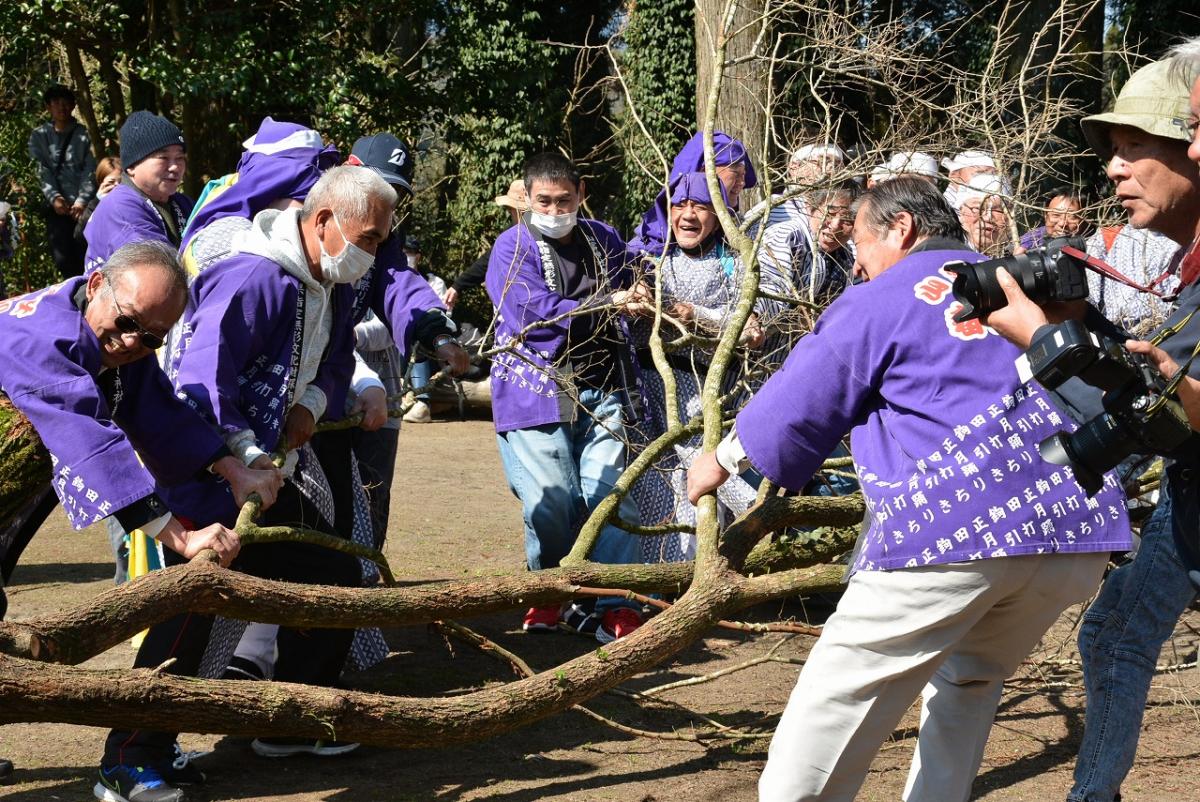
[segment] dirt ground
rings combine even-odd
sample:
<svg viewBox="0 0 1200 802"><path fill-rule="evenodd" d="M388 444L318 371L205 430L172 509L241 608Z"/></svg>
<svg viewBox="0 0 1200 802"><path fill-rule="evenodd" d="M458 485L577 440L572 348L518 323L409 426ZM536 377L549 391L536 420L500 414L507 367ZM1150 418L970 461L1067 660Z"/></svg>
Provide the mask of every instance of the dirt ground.
<svg viewBox="0 0 1200 802"><path fill-rule="evenodd" d="M270 761L253 756L244 739L190 734L180 736L186 749L212 751L202 761L209 783L188 793L193 802L244 800L366 802L389 800L488 800L495 802L570 800L733 802L753 800L768 741L700 744L628 736L571 711L522 731L474 745L406 751L364 747L346 758ZM387 554L399 579L409 581L502 574L522 570L520 511L505 484L489 422L438 421L430 425L404 426ZM1082 727L1084 702L1071 632L1080 610L1070 609L1006 691L972 798L992 802L1065 799ZM1200 749L1200 677L1195 666L1200 617L1189 611L1163 655L1161 665L1194 664L1157 677L1135 768L1123 790L1126 801L1194 799L1194 769ZM591 707L629 726L662 732L686 731L703 716L736 726L770 726L783 708L800 666L769 661L721 679L664 693L671 705L641 707L612 694L593 701ZM98 527L76 534L57 513L34 540L10 586L10 619L26 619L76 605L109 585L112 570L104 531ZM90 799L104 732L94 728L42 724L0 726L0 754L16 761L16 774L0 787L0 797L13 802ZM405 695L454 694L513 677L508 667L419 627L388 632L393 653L384 666L353 678L353 684ZM766 653L782 636L745 636L721 631L704 639L652 674L627 684L635 690L714 671ZM595 646L566 634L531 636L520 633L518 612L466 622L543 669ZM899 800L914 743L917 710L914 706L876 760L859 799ZM752 612L748 617L807 616L817 620L828 613L828 600L815 599ZM91 667L121 668L132 662L127 644L92 660ZM796 636L775 652L778 657L803 658L812 639Z"/></svg>

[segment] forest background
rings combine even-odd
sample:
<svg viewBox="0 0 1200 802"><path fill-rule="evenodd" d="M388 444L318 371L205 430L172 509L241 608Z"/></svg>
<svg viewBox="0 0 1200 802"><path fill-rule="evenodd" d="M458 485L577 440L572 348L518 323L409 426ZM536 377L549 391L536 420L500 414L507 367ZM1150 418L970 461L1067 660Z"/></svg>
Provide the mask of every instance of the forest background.
<svg viewBox="0 0 1200 802"><path fill-rule="evenodd" d="M22 214L27 243L9 269L11 291L24 291L56 280L40 226L36 172L25 147L30 130L46 118L41 93L55 81L72 85L80 98L76 115L90 130L97 157L117 153L116 133L128 113L141 108L165 114L181 126L188 140L189 168L184 190L195 196L206 180L233 171L246 139L265 115L311 125L346 153L358 136L389 129L414 145L419 153L417 195L408 229L420 237L435 272L451 278L483 252L508 220L494 203L530 153L557 148L581 165L588 183L588 211L629 235L663 182L664 163L699 126L711 71L711 21L722 18L725 0L398 0L366 3L348 0L17 0L0 4L0 193ZM996 91L1015 119L1027 94L1051 95L1066 108L1042 140L1056 158L1021 187L1028 195L1065 181L1104 192L1102 164L1087 155L1076 124L1079 114L1100 112L1134 66L1161 56L1169 44L1200 33L1200 13L1192 0L1037 0L988 3L964 0L819 0L813 3L741 0L739 12L774 48L744 60L753 74L738 75L737 46L731 48L725 92L741 92L750 102L721 99L716 126L746 141L758 167L779 177L795 144L829 137L864 154L914 113L904 89L871 76L875 48L899 48L915 65L908 77L920 83L922 62L979 79L979 103L987 103L988 81L1013 82L1023 73L1043 75L1042 84L1021 80L1019 93ZM905 143L936 152L990 144L982 115L963 115L962 96L945 98L921 88L920 127L951 134L950 141ZM831 14L853 33L823 48ZM1059 60L1070 55L1069 69L1030 70L1031 63ZM1050 24L1074 5L1071 24Z"/></svg>

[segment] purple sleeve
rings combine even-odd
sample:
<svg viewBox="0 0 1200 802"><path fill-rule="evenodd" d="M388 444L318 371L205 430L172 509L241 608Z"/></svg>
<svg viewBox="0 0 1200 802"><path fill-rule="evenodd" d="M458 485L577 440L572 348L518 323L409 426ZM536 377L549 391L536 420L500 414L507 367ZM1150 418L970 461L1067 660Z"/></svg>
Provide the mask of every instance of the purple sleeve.
<svg viewBox="0 0 1200 802"><path fill-rule="evenodd" d="M547 285L533 237L523 225L516 225L500 235L492 249L485 284L490 299L512 333L520 332L533 323L549 320L576 309L581 302L565 298ZM547 345L559 341L569 328L570 318L551 326L543 326L532 329L525 335L525 341L535 349L544 350Z"/></svg>
<svg viewBox="0 0 1200 802"><path fill-rule="evenodd" d="M326 409L322 420L340 419L343 415L350 383L354 370L354 349L355 345L353 311L353 289L348 285L336 285L337 296L329 346L312 384L326 395Z"/></svg>
<svg viewBox="0 0 1200 802"><path fill-rule="evenodd" d="M258 320L268 325L275 320L294 320L295 287L289 282L283 292L272 293L262 292L262 282L252 280L256 274L251 270L221 270L213 268L194 283L192 291L195 308L188 319L190 333L186 334L176 366L175 386L201 414L215 423L223 435L252 428L239 407L239 376L253 359L266 352L263 325L254 325ZM292 303L290 310L287 304L288 297ZM278 276L278 268L271 275Z"/></svg>
<svg viewBox="0 0 1200 802"><path fill-rule="evenodd" d="M396 255L403 259L403 252L384 244L377 258L377 268L380 272L375 281L377 286L372 292L372 309L391 331L394 342L404 358L411 354L417 335L417 324L428 311L434 309L445 310L445 306L423 277L398 261Z"/></svg>
<svg viewBox="0 0 1200 802"><path fill-rule="evenodd" d="M193 478L213 461L225 445L216 431L182 400L175 396L167 377L153 358L145 358L121 369L124 396L114 418L128 436L147 467L162 484L173 485Z"/></svg>
<svg viewBox="0 0 1200 802"><path fill-rule="evenodd" d="M111 419L109 407L92 377L79 365L57 353L50 359L41 361L37 367L48 375L63 376L62 381L22 391L19 381L7 381L5 387L13 403L30 420L53 459L53 484L74 529L80 529L154 493L154 483L138 459L127 437Z"/></svg>
<svg viewBox="0 0 1200 802"><path fill-rule="evenodd" d="M848 303L850 295L843 295L822 316L813 332L801 339L785 362L737 416L735 429L752 465L770 480L791 490L800 491L831 452L862 415L868 399L875 394L886 355L874 353L869 341L872 334L864 323L861 307Z"/></svg>

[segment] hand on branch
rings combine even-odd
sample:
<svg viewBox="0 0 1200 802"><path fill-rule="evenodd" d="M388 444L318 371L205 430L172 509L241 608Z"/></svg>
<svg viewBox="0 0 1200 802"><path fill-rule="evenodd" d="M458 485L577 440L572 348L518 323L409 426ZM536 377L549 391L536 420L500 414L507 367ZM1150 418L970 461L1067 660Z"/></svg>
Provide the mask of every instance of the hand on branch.
<svg viewBox="0 0 1200 802"><path fill-rule="evenodd" d="M458 342L449 342L438 347L434 352L437 359L449 365L453 376L462 376L470 367L470 356Z"/></svg>
<svg viewBox="0 0 1200 802"><path fill-rule="evenodd" d="M213 471L228 481L238 507L241 507L252 493L257 493L262 500L262 510L268 509L275 501L279 490L283 483L283 475L267 455L261 455L248 467L236 458L231 456L224 457L213 464Z"/></svg>
<svg viewBox="0 0 1200 802"><path fill-rule="evenodd" d="M698 504L701 497L713 492L718 488L729 478L729 473L717 461L715 452L708 452L699 456L688 471L687 478L687 492L689 501L694 505Z"/></svg>
<svg viewBox="0 0 1200 802"><path fill-rule="evenodd" d="M351 409L351 414L363 413L363 417L360 427L366 431L375 431L381 428L388 419L387 397L385 389L376 385L368 388L358 395Z"/></svg>
<svg viewBox="0 0 1200 802"><path fill-rule="evenodd" d="M211 549L215 551L222 566L227 567L231 564L240 550L240 538L236 532L220 524L213 524L198 530L187 530L182 556L189 560L205 549Z"/></svg>
<svg viewBox="0 0 1200 802"><path fill-rule="evenodd" d="M220 524L213 524L197 530L187 530L177 518L172 516L157 538L160 542L185 558L189 560L205 549L212 549L217 555L221 565L228 568L240 550L240 538L236 532Z"/></svg>
<svg viewBox="0 0 1200 802"><path fill-rule="evenodd" d="M739 342L743 345L752 349L756 349L762 346L766 338L766 335L757 315L752 313L748 318L740 337Z"/></svg>
<svg viewBox="0 0 1200 802"><path fill-rule="evenodd" d="M694 305L681 301L676 301L665 311L668 315L678 320L682 323L690 325L695 321Z"/></svg>
<svg viewBox="0 0 1200 802"><path fill-rule="evenodd" d="M315 421L311 411L302 405L296 404L288 412L285 423L286 444L289 449L296 449L304 445L312 436L315 426Z"/></svg>
<svg viewBox="0 0 1200 802"><path fill-rule="evenodd" d="M628 290L622 290L612 293L612 303L617 306L622 314L632 316L651 315L654 311L654 298L653 291L644 282L640 281Z"/></svg>

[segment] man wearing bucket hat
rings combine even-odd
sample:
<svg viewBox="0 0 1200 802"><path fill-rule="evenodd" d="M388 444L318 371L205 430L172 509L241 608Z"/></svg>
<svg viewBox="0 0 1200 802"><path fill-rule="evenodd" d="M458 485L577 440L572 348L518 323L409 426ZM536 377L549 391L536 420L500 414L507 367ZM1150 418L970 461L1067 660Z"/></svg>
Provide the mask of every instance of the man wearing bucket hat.
<svg viewBox="0 0 1200 802"><path fill-rule="evenodd" d="M1087 700L1085 729L1068 802L1109 802L1120 798L1119 787L1132 765L1149 688L1163 643L1173 632L1177 618L1196 597L1197 565L1196 522L1200 505L1200 457L1169 463L1158 507L1144 527L1136 559L1112 572L1080 624L1079 641ZM1187 360L1200 337L1200 315L1191 316L1200 306L1200 253L1195 244L1200 228L1200 143L1195 134L1200 105L1200 39L1194 39L1173 50L1173 57L1141 68L1130 77L1109 112L1083 119L1083 133L1097 154L1108 160L1107 171L1132 227L1159 231L1182 246L1175 259L1182 285L1177 309L1163 328L1178 324L1180 330L1155 349L1147 343L1130 344L1130 350L1148 355L1166 376ZM1027 300L1012 280L1000 276L1009 304L989 317L986 323L1022 347L1047 320L1044 314ZM1181 397L1200 374L1200 364L1192 363Z"/></svg>
<svg viewBox="0 0 1200 802"><path fill-rule="evenodd" d="M148 240L166 242L178 249L189 216L193 208L193 201L178 191L186 172L187 159L185 138L177 126L165 118L146 111L135 111L126 120L119 131L120 153L123 174L120 183L95 210L84 231L88 244L85 260L85 274L90 274L121 246L131 242Z"/></svg>
<svg viewBox="0 0 1200 802"><path fill-rule="evenodd" d="M1181 566L1172 519L1178 522L1186 509L1195 512L1196 480L1183 481L1197 466L1175 463L1166 470L1167 486L1154 515L1143 529L1141 545L1134 561L1111 573L1080 625L1079 641L1087 695L1085 726L1069 802L1105 802L1120 798L1119 788L1134 760L1147 696L1162 645L1172 634L1177 619L1195 598L1196 589ZM1175 58L1145 66L1131 76L1108 113L1085 118L1081 124L1087 140L1099 156L1108 159L1108 174L1132 227L1159 231L1181 245L1173 266L1183 265L1183 286L1178 309L1168 324L1197 308L1200 297L1194 275L1187 274L1196 261L1195 239L1200 229L1200 145L1188 148L1200 100L1200 40L1194 40ZM1178 363L1185 361L1200 334L1200 326L1193 326L1162 344ZM1194 516L1188 525L1193 540L1196 526Z"/></svg>
<svg viewBox="0 0 1200 802"><path fill-rule="evenodd" d="M442 297L443 303L452 311L460 298L468 291L483 285L491 252L490 248L473 263L455 278L452 285ZM510 184L506 193L495 197L494 203L508 210L512 225L516 225L520 220L520 216L529 208L523 180L518 178Z"/></svg>

